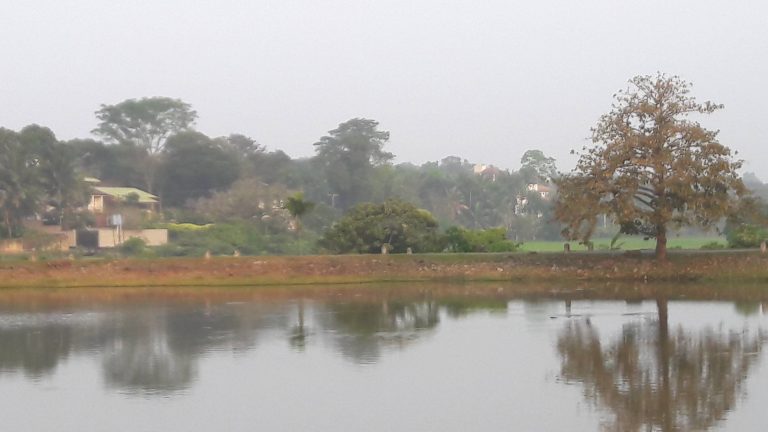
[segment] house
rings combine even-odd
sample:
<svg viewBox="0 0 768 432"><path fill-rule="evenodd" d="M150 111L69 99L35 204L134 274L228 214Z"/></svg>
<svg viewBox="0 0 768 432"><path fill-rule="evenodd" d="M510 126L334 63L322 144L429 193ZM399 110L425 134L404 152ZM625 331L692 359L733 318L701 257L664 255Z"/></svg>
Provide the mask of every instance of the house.
<svg viewBox="0 0 768 432"><path fill-rule="evenodd" d="M497 178L503 171L500 169L492 165L476 164L473 168L474 174L492 182L495 182Z"/></svg>
<svg viewBox="0 0 768 432"><path fill-rule="evenodd" d="M529 191L538 193L543 200L549 200L551 196L552 191L552 187L542 184L537 183L527 184L527 190Z"/></svg>
<svg viewBox="0 0 768 432"><path fill-rule="evenodd" d="M90 201L88 205L88 210L94 215L95 221L95 226L99 228L124 224L123 213L130 208L133 209L138 209L148 214L152 214L157 212L159 204L159 198L154 195L137 188L129 187L120 187L92 186Z"/></svg>
<svg viewBox="0 0 768 432"><path fill-rule="evenodd" d="M148 246L157 246L167 244L168 240L168 233L166 229L139 229L143 223L155 217L159 209L160 201L157 196L137 188L131 187L123 187L101 186L99 179L85 178L86 182L91 184L91 193L87 209L93 217L93 226L89 229L77 231L76 245L91 248L110 248L119 246L130 238L141 238Z"/></svg>
<svg viewBox="0 0 768 432"><path fill-rule="evenodd" d="M86 229L66 230L59 224L61 220L57 218L50 220L40 216L28 218L24 223L28 231L39 233L35 238L0 241L0 254L22 253L29 251L66 251L77 246L92 249L117 247L130 238L141 238L148 246L160 246L168 243L168 229L140 229L145 222L155 217L158 211L160 202L157 196L136 188L128 187L115 187L101 186L98 179L86 177L83 181L91 186L90 199L86 208L79 209L87 210L91 217Z"/></svg>
<svg viewBox="0 0 768 432"><path fill-rule="evenodd" d="M548 185L536 183L531 183L526 186L527 193L536 193L542 200L547 201L551 200L552 194L552 188ZM526 207L529 201L528 196L520 194L516 197L515 214L520 215L526 214ZM539 218L543 217L542 212L537 212L537 217Z"/></svg>

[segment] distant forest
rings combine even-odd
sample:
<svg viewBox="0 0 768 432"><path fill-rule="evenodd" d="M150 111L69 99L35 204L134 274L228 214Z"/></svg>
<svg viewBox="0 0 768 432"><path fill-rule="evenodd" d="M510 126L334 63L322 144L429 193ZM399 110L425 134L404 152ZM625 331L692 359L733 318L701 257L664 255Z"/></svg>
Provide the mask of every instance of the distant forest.
<svg viewBox="0 0 768 432"><path fill-rule="evenodd" d="M221 137L210 137L194 128L198 116L189 104L177 99L155 97L127 100L115 105L103 105L96 113L95 139L85 138L59 142L53 130L34 124L17 131L0 128L0 237L18 237L24 233L24 219L39 216L68 228L87 228L88 178L105 185L135 187L159 196L161 204L158 214L136 223L144 227L172 224L217 225L219 232L211 242L198 245L191 234L179 231L175 248L187 241L188 249L167 252L181 254L212 249L224 253L239 248L251 253L294 253L303 246L310 252L318 250L317 240L350 210L362 203L402 202L427 212L443 233L450 227L476 231L499 229L509 241L560 240L562 226L553 220L554 179L559 176L555 160L536 148L526 151L516 170L493 166L494 161L471 161L452 155L425 164L393 163L395 156L386 150L390 132L379 129L378 121L356 117L333 127L311 144L316 153L310 158L292 158L279 149L272 149L251 137L236 133ZM768 197L768 187L752 174L746 174L743 181L760 196ZM297 212L286 206L289 198L307 205ZM602 235L612 236L617 229L604 223Z"/></svg>
<svg viewBox="0 0 768 432"><path fill-rule="evenodd" d="M392 164L395 156L386 150L390 132L381 130L376 120L357 118L339 124L307 145L315 147L314 157L292 158L279 149L272 149L247 136L235 133L224 137L210 137L193 128L198 114L182 100L163 98L146 98L103 106L95 113L98 124L92 133L100 139L89 138L58 141L53 130L33 124L18 131L0 129L1 166L0 185L4 205L3 236L16 236L22 232L22 218L49 212L70 228L85 226L88 219L76 211L86 205L85 178L94 178L109 186L137 187L161 197L161 217L145 224L164 222L207 224L224 222L262 226L262 231L278 230L281 214L285 220L284 199L299 192L314 208L303 217L303 227L309 237L320 235L352 207L363 202L379 203L394 198L430 212L441 227L456 226L477 229L504 227L516 241L559 238L560 225L552 222L550 201L527 185L535 184L548 185L557 172L554 160L535 148L525 153L518 170L501 169L488 160L486 166L454 155L418 166L410 163Z"/></svg>

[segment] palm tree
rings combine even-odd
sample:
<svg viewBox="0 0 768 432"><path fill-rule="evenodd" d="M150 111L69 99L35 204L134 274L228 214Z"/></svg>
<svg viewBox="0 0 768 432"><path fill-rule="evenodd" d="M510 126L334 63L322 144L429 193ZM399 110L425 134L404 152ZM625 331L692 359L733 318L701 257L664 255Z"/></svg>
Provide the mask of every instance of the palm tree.
<svg viewBox="0 0 768 432"><path fill-rule="evenodd" d="M301 241L301 217L312 210L316 203L305 200L302 192L298 192L293 195L288 197L283 207L286 211L287 210L295 222L295 226L300 255L302 254Z"/></svg>

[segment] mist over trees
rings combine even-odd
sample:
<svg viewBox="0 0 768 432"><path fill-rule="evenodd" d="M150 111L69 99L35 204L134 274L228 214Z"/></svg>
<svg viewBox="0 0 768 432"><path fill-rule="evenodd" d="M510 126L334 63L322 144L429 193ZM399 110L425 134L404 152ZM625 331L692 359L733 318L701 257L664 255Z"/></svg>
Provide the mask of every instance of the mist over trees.
<svg viewBox="0 0 768 432"><path fill-rule="evenodd" d="M763 218L733 218L736 199L747 195L737 171L741 161L732 159L730 150L717 141L717 134L684 117L690 113L707 114L721 107L712 103L699 103L689 96L689 83L659 74L655 77L638 77L631 81L636 90L618 94L614 110L602 117L594 131L595 147L584 152L574 173L563 175L558 172L556 160L539 149L526 150L516 170L493 166L494 161L470 161L454 154L425 164L394 163L395 155L386 149L391 135L374 119L354 118L340 123L312 143L315 155L297 159L237 132L219 138L194 129L198 114L188 102L166 97L131 99L112 105L103 105L96 111L94 135L102 140L87 138L59 141L50 129L33 124L17 132L0 128L0 237L17 237L23 233L24 218L45 216L46 220L69 228L89 225L82 211L88 202L86 177L98 178L104 185L142 188L161 197L162 213L145 225L173 224L219 225L196 233L172 233L188 247L165 252L176 254L206 250L206 235L218 251L246 250L250 253L290 253L328 251L376 252L383 244L403 249L488 251L514 249L504 241L558 240L565 226L570 237L587 240L594 235L612 236L617 231L656 237L662 247L668 230L688 224L716 225L728 215L731 233L750 223L762 230ZM768 214L759 198L768 196L768 188L752 173L743 180L755 193L751 198L753 214ZM408 233L408 227L420 224L444 237L417 245L407 238L424 238L425 233ZM353 226L381 229L389 238L360 232L357 241L348 235ZM394 208L406 209L422 222L397 222ZM389 214L383 220L377 212Z"/></svg>

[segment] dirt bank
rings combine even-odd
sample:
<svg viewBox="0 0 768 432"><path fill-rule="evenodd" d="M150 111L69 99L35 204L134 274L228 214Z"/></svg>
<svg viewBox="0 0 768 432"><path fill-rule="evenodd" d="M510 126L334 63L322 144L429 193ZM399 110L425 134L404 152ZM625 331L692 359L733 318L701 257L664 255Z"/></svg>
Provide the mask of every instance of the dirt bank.
<svg viewBox="0 0 768 432"><path fill-rule="evenodd" d="M49 287L53 288L109 286L192 286L215 285L245 286L427 281L547 281L690 282L713 281L768 282L768 257L757 253L741 253L674 254L667 262L659 263L649 256L640 255L570 254L452 254L381 256L375 255L276 257L241 257L158 259L89 260L61 260L34 262L0 263L0 287Z"/></svg>

